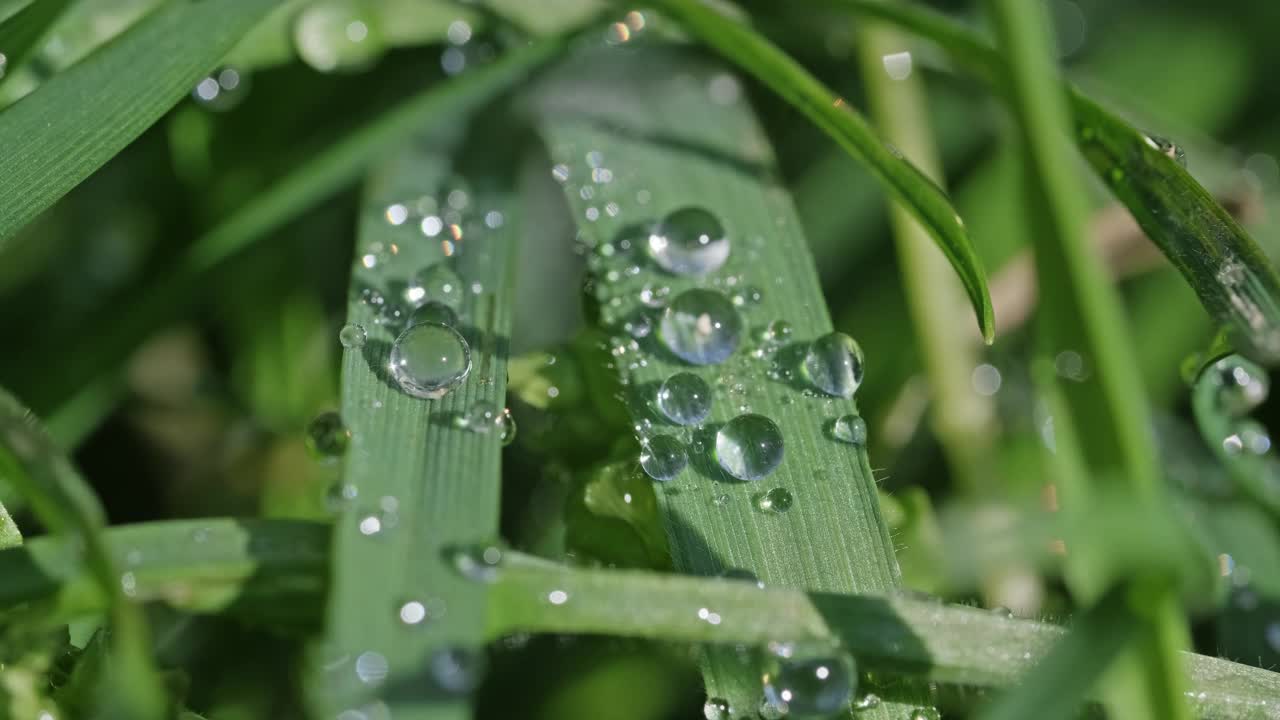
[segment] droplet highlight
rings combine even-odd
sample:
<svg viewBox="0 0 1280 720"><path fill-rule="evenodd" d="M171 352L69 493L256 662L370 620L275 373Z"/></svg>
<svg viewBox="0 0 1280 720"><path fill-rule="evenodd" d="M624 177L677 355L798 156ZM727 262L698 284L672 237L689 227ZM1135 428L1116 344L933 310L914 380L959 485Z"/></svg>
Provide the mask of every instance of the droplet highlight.
<svg viewBox="0 0 1280 720"><path fill-rule="evenodd" d="M655 480L662 482L670 481L686 467L688 460L684 446L676 439L670 436L658 435L645 438L641 446L639 461L644 472Z"/></svg>
<svg viewBox="0 0 1280 720"><path fill-rule="evenodd" d="M411 326L399 335L393 345L390 358L390 371L399 386L406 394L423 399L439 399L463 381L471 370L471 353L467 341L453 328L439 323L420 323Z"/></svg>
<svg viewBox="0 0 1280 720"><path fill-rule="evenodd" d="M718 270L726 261L730 252L730 242L720 221L711 212L699 207L685 207L670 213L652 229L647 239L646 246L650 257L662 268L674 274L701 276Z"/></svg>
<svg viewBox="0 0 1280 720"><path fill-rule="evenodd" d="M852 398L863 380L865 360L861 348L854 339L842 333L834 332L823 336L812 342L806 355L803 366L806 377L813 386L824 393L835 397Z"/></svg>
<svg viewBox="0 0 1280 720"><path fill-rule="evenodd" d="M732 477L746 481L758 480L771 474L782 461L784 450L783 436L777 424L768 418L757 414L745 414L737 417L727 423L717 432L715 449L716 459L721 468Z"/></svg>

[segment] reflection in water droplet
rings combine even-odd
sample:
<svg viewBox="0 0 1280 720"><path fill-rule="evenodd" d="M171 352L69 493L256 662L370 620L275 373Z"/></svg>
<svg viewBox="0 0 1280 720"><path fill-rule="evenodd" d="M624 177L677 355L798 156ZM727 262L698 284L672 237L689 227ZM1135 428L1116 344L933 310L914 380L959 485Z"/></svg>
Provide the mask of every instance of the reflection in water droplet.
<svg viewBox="0 0 1280 720"><path fill-rule="evenodd" d="M755 501L757 508L764 512L783 513L790 509L794 503L794 498L791 492L784 488L779 487L757 495Z"/></svg>
<svg viewBox="0 0 1280 720"><path fill-rule="evenodd" d="M837 418L832 428L832 433L835 438L844 442L859 445L865 445L868 431L865 421L857 415L849 414Z"/></svg>
<svg viewBox="0 0 1280 720"><path fill-rule="evenodd" d="M725 472L739 480L754 481L769 475L782 461L784 450L783 438L779 427L771 420L758 414L746 414L737 417L727 423L716 433L716 461Z"/></svg>
<svg viewBox="0 0 1280 720"><path fill-rule="evenodd" d="M657 405L663 415L676 424L688 426L701 424L709 414L711 407L711 391L706 382L696 375L688 372L681 372L673 375L663 382L657 394Z"/></svg>
<svg viewBox="0 0 1280 720"><path fill-rule="evenodd" d="M471 368L471 355L469 346L464 338L451 327L436 323L420 323L408 327L393 343L390 360L390 371L402 390L415 397L426 399L437 399L442 397L466 378Z"/></svg>
<svg viewBox="0 0 1280 720"><path fill-rule="evenodd" d="M832 332L819 338L811 344L803 365L808 380L818 389L831 396L849 398L853 396L863 380L865 362L861 348L853 338L841 333Z"/></svg>
<svg viewBox="0 0 1280 720"><path fill-rule="evenodd" d="M763 677L765 702L792 718L825 718L847 706L856 686L853 659L846 654L833 656L815 657L773 657L772 663Z"/></svg>
<svg viewBox="0 0 1280 720"><path fill-rule="evenodd" d="M726 261L730 252L730 242L719 220L707 210L697 207L686 207L668 214L650 233L647 240L647 248L650 255L661 267L670 272L681 275L705 275L719 269Z"/></svg>
<svg viewBox="0 0 1280 720"><path fill-rule="evenodd" d="M357 349L363 347L366 341L367 335L365 328L361 324L348 323L343 326L339 333L339 339L342 346L346 348Z"/></svg>
<svg viewBox="0 0 1280 720"><path fill-rule="evenodd" d="M741 339L742 321L732 304L723 294L712 290L692 289L677 296L664 311L659 329L659 337L665 347L682 360L695 365L718 364L730 357L737 348Z"/></svg>
<svg viewBox="0 0 1280 720"><path fill-rule="evenodd" d="M639 461L645 473L655 480L662 482L669 481L684 469L688 461L686 452L682 444L676 439L670 436L659 435L645 438L641 446Z"/></svg>
<svg viewBox="0 0 1280 720"><path fill-rule="evenodd" d="M351 436L350 432L337 412L329 411L317 415L308 425L306 429L305 441L308 449L314 457L324 460L332 460L338 458L346 452Z"/></svg>

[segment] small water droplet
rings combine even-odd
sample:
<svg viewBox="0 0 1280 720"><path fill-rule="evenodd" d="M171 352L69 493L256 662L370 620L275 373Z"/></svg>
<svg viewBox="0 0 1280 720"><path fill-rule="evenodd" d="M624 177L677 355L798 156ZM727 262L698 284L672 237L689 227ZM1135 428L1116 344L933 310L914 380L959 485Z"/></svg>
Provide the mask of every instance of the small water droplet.
<svg viewBox="0 0 1280 720"><path fill-rule="evenodd" d="M406 287L406 297L413 295L415 307L428 302L440 303L456 312L460 310L464 299L464 287L462 279L444 263L438 263L412 275Z"/></svg>
<svg viewBox="0 0 1280 720"><path fill-rule="evenodd" d="M676 297L664 311L659 329L659 339L672 353L686 362L697 365L717 364L729 358L737 348L741 339L742 321L733 305L723 294L713 290L690 289Z"/></svg>
<svg viewBox="0 0 1280 720"><path fill-rule="evenodd" d="M385 656L377 652L371 651L365 651L358 656L355 663L355 671L360 681L367 685L378 686L385 681L389 673L389 664Z"/></svg>
<svg viewBox="0 0 1280 720"><path fill-rule="evenodd" d="M667 482L681 472L687 464L688 460L684 446L676 439L670 436L659 435L645 438L641 446L639 461L644 472L656 481Z"/></svg>
<svg viewBox="0 0 1280 720"><path fill-rule="evenodd" d="M858 445L866 445L868 431L865 421L857 415L849 414L837 418L832 427L832 433L835 438L843 442Z"/></svg>
<svg viewBox="0 0 1280 720"><path fill-rule="evenodd" d="M366 342L367 334L365 329L361 324L349 323L343 326L339 333L339 339L342 346L346 348L355 349L362 348Z"/></svg>
<svg viewBox="0 0 1280 720"><path fill-rule="evenodd" d="M868 693L855 701L852 706L854 710L859 712L869 710L878 707L881 703L881 698L877 695L873 693Z"/></svg>
<svg viewBox="0 0 1280 720"><path fill-rule="evenodd" d="M789 341L793 333L793 328L791 324L784 320L775 320L760 331L757 339L764 345L771 347L783 344Z"/></svg>
<svg viewBox="0 0 1280 720"><path fill-rule="evenodd" d="M642 303L648 307L657 308L664 307L667 303L671 293L671 288L666 285L648 283L642 287L639 293L639 298Z"/></svg>
<svg viewBox="0 0 1280 720"><path fill-rule="evenodd" d="M805 359L803 367L807 378L817 389L831 396L849 398L853 396L863 380L865 360L861 348L853 338L841 333L833 332L819 338L811 344Z"/></svg>
<svg viewBox="0 0 1280 720"><path fill-rule="evenodd" d="M695 374L687 372L682 372L672 375L663 382L657 394L657 406L664 416L678 425L690 426L702 423L710 413L711 405L711 392L707 383Z"/></svg>
<svg viewBox="0 0 1280 720"><path fill-rule="evenodd" d="M357 70L368 66L380 56L384 49L383 39L376 25L362 6L352 0L322 0L310 4L298 14L293 26L293 41L299 57L314 69L324 73L339 70Z"/></svg>
<svg viewBox="0 0 1280 720"><path fill-rule="evenodd" d="M845 653L836 655L815 657L773 657L773 662L763 677L765 702L791 718L825 718L848 706L856 686L853 659Z"/></svg>
<svg viewBox="0 0 1280 720"><path fill-rule="evenodd" d="M338 458L346 452L352 435L337 412L329 411L317 415L306 427L305 441L308 449L314 457L324 460L332 460Z"/></svg>
<svg viewBox="0 0 1280 720"><path fill-rule="evenodd" d="M705 275L722 267L730 254L730 242L720 221L711 213L701 207L687 207L671 212L651 230L646 243L649 254L663 269L678 275Z"/></svg>
<svg viewBox="0 0 1280 720"><path fill-rule="evenodd" d="M471 352L466 340L454 329L446 325L435 323L421 323L410 326L396 338L391 351L390 370L401 389L411 396L426 399L440 399L467 377L471 368Z"/></svg>
<svg viewBox="0 0 1280 720"><path fill-rule="evenodd" d="M402 604L398 610L398 617L405 625L417 625L427 618L427 611L426 606L421 602L416 600L412 600Z"/></svg>
<svg viewBox="0 0 1280 720"><path fill-rule="evenodd" d="M705 720L731 720L731 707L727 700L720 698L708 698L704 704L703 709L703 713Z"/></svg>
<svg viewBox="0 0 1280 720"><path fill-rule="evenodd" d="M758 414L745 414L737 417L727 423L717 432L715 451L717 462L724 471L739 480L752 481L758 480L772 473L781 462L784 451L783 437L779 428L772 420Z"/></svg>
<svg viewBox="0 0 1280 720"><path fill-rule="evenodd" d="M466 578L477 582L490 583L494 582L498 579L503 561L503 552L501 548L495 545L468 545L464 546L451 546L445 550L446 557L455 569Z"/></svg>
<svg viewBox="0 0 1280 720"><path fill-rule="evenodd" d="M1232 355L1215 362L1212 367L1218 387L1215 400L1220 410L1230 415L1243 416L1261 404L1269 396L1269 377L1261 367L1239 356Z"/></svg>
<svg viewBox="0 0 1280 720"><path fill-rule="evenodd" d="M201 106L217 112L224 112L232 109L238 105L247 97L250 85L248 75L233 67L226 67L212 73L199 81L192 92L192 96ZM2 65L0 65L0 77L2 77Z"/></svg>
<svg viewBox="0 0 1280 720"><path fill-rule="evenodd" d="M758 509L765 512L784 513L791 508L794 502L794 498L791 492L784 488L779 487L771 489L767 492L756 495L754 499Z"/></svg>
<svg viewBox="0 0 1280 720"><path fill-rule="evenodd" d="M562 183L567 181L570 176L570 171L567 165L563 164L555 164L552 169L552 176L558 181Z"/></svg>

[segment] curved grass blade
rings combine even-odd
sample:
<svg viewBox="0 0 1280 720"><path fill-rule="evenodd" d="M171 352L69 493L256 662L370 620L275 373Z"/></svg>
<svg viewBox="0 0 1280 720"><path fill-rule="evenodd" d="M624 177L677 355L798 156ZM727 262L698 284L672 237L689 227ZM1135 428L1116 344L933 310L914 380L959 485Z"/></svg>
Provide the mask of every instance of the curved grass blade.
<svg viewBox="0 0 1280 720"><path fill-rule="evenodd" d="M105 681L100 700L102 718L160 719L167 701L152 659L148 627L139 607L125 596L130 584L129 574L122 575L107 553L100 536L105 516L92 491L66 457L56 448L32 415L12 396L0 390L0 480L11 484L28 503L39 519L52 531L61 534L64 545L79 546L82 559L98 589L109 601L113 661L109 680Z"/></svg>
<svg viewBox="0 0 1280 720"><path fill-rule="evenodd" d="M809 593L739 580L698 578L647 572L571 568L508 552L491 592L490 637L524 632L582 634L647 638L690 643L762 645L780 637L815 640L835 635L853 652L861 668L876 673L922 676L936 683L981 688L1007 688L1028 679L1063 640L1074 644L1073 634L1056 625L1007 617L997 612L893 595ZM1182 652L1181 663L1190 680L1187 696L1198 716L1223 720L1241 720L1269 717L1280 690L1280 674L1211 657ZM712 608L723 620L717 625L708 624L697 611ZM547 602L549 594L558 590L568 599L558 606Z"/></svg>
<svg viewBox="0 0 1280 720"><path fill-rule="evenodd" d="M1272 439L1264 426L1248 417L1249 413L1261 405L1269 394L1269 378L1264 370L1238 355L1229 355L1212 363L1202 370L1193 387L1191 399L1195 420L1206 443L1238 486L1251 498L1274 517L1280 518L1280 463L1270 451Z"/></svg>
<svg viewBox="0 0 1280 720"><path fill-rule="evenodd" d="M342 509L336 524L323 665L312 679L327 716L382 702L396 718L467 718L484 642L487 586L465 580L452 566L452 548L488 544L498 537L501 431L481 421L459 422L486 404L497 414L504 407L517 223L504 188L482 185L510 175L492 170L476 173L468 198L468 214L442 230L444 241L425 238L418 226L429 208L399 227L388 222L385 210L394 203L412 204L424 196L439 195L442 208L454 187L446 185L453 132L445 132L410 145L372 177L366 194L356 255L383 252L374 265L357 262L352 273L347 321L365 327L368 340L344 353L341 413L352 434L342 483L356 499ZM389 372L389 354L406 321L389 314L396 305L413 312L402 293L414 273L452 273L450 285L458 300L458 329L470 347L470 373L442 398L430 401L406 395ZM500 150L490 148L493 158L505 157ZM386 302L368 301L375 293Z"/></svg>
<svg viewBox="0 0 1280 720"><path fill-rule="evenodd" d="M114 405L95 397L89 402L78 403L80 393L119 392L119 386L100 380L104 373L115 373L126 357L150 332L185 313L200 299L201 281L224 262L286 224L292 218L356 181L362 172L430 124L452 122L515 85L566 48L571 35L553 36L504 55L493 63L468 72L440 86L426 89L361 127L293 171L195 241L174 265L157 274L155 280L103 314L102 321L87 323L85 333L76 338L77 353L62 347L48 347L49 355L32 353L30 365L20 369L8 383L26 389L33 407L56 415L69 404L103 412ZM79 419L73 424L80 429L93 427L92 420Z"/></svg>
<svg viewBox="0 0 1280 720"><path fill-rule="evenodd" d="M148 523L110 528L100 532L107 556L115 567L130 567L134 602L160 601L189 612L231 614L256 622L271 622L281 626L314 628L319 625L326 584L330 527L303 521L206 519ZM42 622L63 623L109 609L112 598L93 575L86 572L73 547L56 539L41 537L28 541L24 546L0 553L0 614L26 606L37 608Z"/></svg>
<svg viewBox="0 0 1280 720"><path fill-rule="evenodd" d="M678 22L686 30L760 81L801 112L855 158L865 163L902 204L919 220L950 262L961 281L972 305L985 341L990 344L994 337L994 318L984 270L970 242L962 222L943 191L899 152L880 138L862 116L790 57L749 28L729 19L695 0L658 0L650 4Z"/></svg>
<svg viewBox="0 0 1280 720"><path fill-rule="evenodd" d="M0 23L0 44L5 60L0 66L0 86L2 86L6 77L12 77L16 70L24 64L72 0L35 0L14 15Z"/></svg>
<svg viewBox="0 0 1280 720"><path fill-rule="evenodd" d="M883 592L899 585L899 572L864 449L828 438L823 424L856 410L852 401L805 396L797 368L808 342L832 330L816 272L791 201L778 182L765 138L745 102L715 104L705 91L709 79L726 75L691 51L663 45L643 45L584 53L537 93L541 129L583 241L594 248L589 264L602 327L613 334L611 366L624 386L626 407L641 436L666 435L690 450L688 467L655 489L674 568L688 574L715 575L736 567L755 573L768 584L840 592ZM741 305L742 341L728 361L712 366L691 366L678 361L659 341L659 328L637 341L628 336L623 325L656 326L661 316L640 299L645 286L670 290L671 299L692 288L761 289L759 305ZM726 263L712 274L698 278L667 273L637 245L647 245L643 228L686 205L706 209L722 224L731 244ZM774 420L784 436L784 459L766 480L756 483L733 481L714 460L715 429L748 410ZM673 426L652 409L657 385L677 371L692 371L715 389L710 416L697 432ZM742 664L735 653L712 652L703 666L708 693L740 708L757 707L761 696L759 668ZM924 702L914 688L900 689L896 697L864 715L867 719L900 720ZM765 325L784 320L793 330L753 358L748 347ZM761 511L756 496L777 487L795 499L785 514ZM637 450L629 459L632 474L640 473Z"/></svg>
<svg viewBox="0 0 1280 720"><path fill-rule="evenodd" d="M1076 128L1074 139L1091 165L1116 197L1126 206L1145 233L1185 278L1215 322L1227 329L1242 351L1268 366L1280 363L1280 275L1247 231L1179 164L1177 146L1148 136L1067 83L1067 93ZM873 0L824 0L827 4L886 20L927 38L949 53L957 62L1006 91L1007 85L998 55L979 34L944 15L923 7Z"/></svg>
<svg viewBox="0 0 1280 720"><path fill-rule="evenodd" d="M269 0L203 0L199 2L169 3L81 62L49 79L35 94L0 113L0 145L7 150L0 158L0 254L17 231L117 154L187 94L204 73L217 64L241 36L275 5Z"/></svg>

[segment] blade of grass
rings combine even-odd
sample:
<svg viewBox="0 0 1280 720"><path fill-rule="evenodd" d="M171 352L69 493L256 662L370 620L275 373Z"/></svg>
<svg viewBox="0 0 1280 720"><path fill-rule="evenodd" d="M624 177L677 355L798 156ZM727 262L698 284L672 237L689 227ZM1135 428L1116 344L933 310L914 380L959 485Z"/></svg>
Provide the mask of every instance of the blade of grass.
<svg viewBox="0 0 1280 720"><path fill-rule="evenodd" d="M354 182L367 167L383 158L431 122L448 122L465 114L527 78L530 73L563 51L571 36L556 36L504 55L493 63L463 74L441 86L424 90L357 130L295 170L197 240L170 268L157 274L157 278L105 313L101 322L88 323L84 334L76 338L77 352L67 352L66 347L49 347L47 353L32 353L32 362L14 375L9 384L26 389L33 407L61 416L63 408L75 407L106 412L114 405L97 397L81 402L80 393L94 393L113 386L99 379L104 374L114 374L128 355L149 333L182 316L198 301L204 280L228 259L286 224L289 220ZM96 424L76 414L76 420L68 422L72 431L90 429Z"/></svg>
<svg viewBox="0 0 1280 720"><path fill-rule="evenodd" d="M274 4L268 0L205 0L195 3L169 3L78 64L48 80L28 101L18 103L0 114L0 145L10 149L0 157L0 254L18 230L113 157L189 93L201 76L216 65L246 31L267 14Z"/></svg>
<svg viewBox="0 0 1280 720"><path fill-rule="evenodd" d="M694 0L656 0L652 5L676 21L686 30L760 81L801 112L855 158L865 163L877 177L928 231L957 273L973 307L979 328L988 344L994 339L994 317L983 268L968 238L962 222L943 191L923 172L879 137L863 117L791 58L755 32Z"/></svg>
<svg viewBox="0 0 1280 720"><path fill-rule="evenodd" d="M1200 371L1191 394L1192 407L1196 422L1206 443L1237 485L1256 503L1274 517L1280 518L1280 464L1268 450L1271 444L1266 429L1248 418L1248 414L1263 403L1269 393L1269 379L1263 369L1237 355L1229 355L1215 361Z"/></svg>
<svg viewBox="0 0 1280 720"><path fill-rule="evenodd" d="M23 539L19 529L3 505L4 504L0 504L0 550L23 545Z"/></svg>
<svg viewBox="0 0 1280 720"><path fill-rule="evenodd" d="M29 58L72 0L36 0L0 23L0 46L3 50L5 61L0 67L0 86L2 86L6 77L12 77L15 73Z"/></svg>
<svg viewBox="0 0 1280 720"><path fill-rule="evenodd" d="M32 415L12 396L0 390L0 479L14 487L49 530L60 534L65 542L78 546L92 578L108 600L110 623L113 630L112 653L114 660L110 679L104 685L100 699L102 718L160 719L167 701L152 659L148 627L140 609L124 595L129 589L129 574L122 575L106 551L100 535L105 516L92 491L69 461L54 445Z"/></svg>
<svg viewBox="0 0 1280 720"><path fill-rule="evenodd" d="M415 220L400 228L387 222L385 209L394 202L409 203L425 195L439 195L441 208L459 188L445 185L449 163L438 139L429 147L408 147L371 178L361 219L357 256L395 246L400 249L370 269L357 262L351 281L348 322L364 326L369 336L362 349L349 349L344 353L341 413L352 433L342 481L358 498L341 512L335 531L332 587L326 616L325 661L315 680L326 712L333 714L375 702L385 703L396 718L468 718L470 691L476 681L474 665L484 644L486 586L467 581L450 567L449 546L488 543L498 536L501 439L497 430L466 429L457 421L482 404L503 408L517 223L501 189L476 187L469 195L467 218L453 225L461 230L444 243L423 237ZM464 300L458 328L470 344L472 368L465 381L439 400L429 401L407 396L389 376L389 352L401 325L383 325L377 317L385 308L364 299L368 289L385 295L387 304L403 302L401 295L408 277L429 267L449 268L456 272ZM402 620L401 608L410 601L432 616L411 621ZM365 666L371 661L382 669L372 681ZM502 213L503 223L486 222L490 211ZM482 174L475 182L504 175ZM447 622L436 621L438 612L447 613ZM371 533L369 517L379 525Z"/></svg>
<svg viewBox="0 0 1280 720"><path fill-rule="evenodd" d="M899 572L864 451L824 437L824 423L856 409L851 401L811 398L781 372L798 372L796 354L832 327L793 205L776 178L766 141L744 101L716 104L706 90L711 79L732 85L735 79L699 61L694 54L663 46L629 46L582 55L571 63L572 71L538 93L542 132L561 178L583 241L595 247L592 262L601 323L620 337L612 341L615 369L626 388L628 411L643 433L678 434L650 410L657 385L676 371L693 371L715 388L712 411L703 428L680 440L691 444L689 467L656 490L675 569L697 575L712 575L742 567L770 584L835 592L882 592L898 585ZM744 337L777 319L795 328L782 349L753 359L743 346L725 364L692 368L673 359L651 334L632 348L620 327L628 319L651 312L638 297L644 285L671 288L671 298L692 287L757 287L763 291L759 306L744 306ZM732 242L725 267L705 279L671 276L622 242L642 241L635 231L683 206L701 207L716 215ZM773 420L782 430L786 451L781 465L762 483L732 482L711 457L715 429L748 408ZM733 655L716 654L703 666L708 692L739 708L756 708L762 695L758 670L741 665ZM864 716L900 720L923 702L909 689ZM785 515L760 512L753 496L774 488L788 490L795 502Z"/></svg>
<svg viewBox="0 0 1280 720"><path fill-rule="evenodd" d="M1084 95L1079 89L1067 83L1066 91L1075 123L1074 139L1092 167L1130 212L1146 234L1183 275L1215 322L1228 329L1242 351L1271 366L1280 360L1280 275L1245 229L1178 163L1176 147L1155 140ZM875 0L824 0L827 4L894 23L939 45L958 63L1005 91L1009 90L997 54L980 34L941 14L923 7Z"/></svg>

